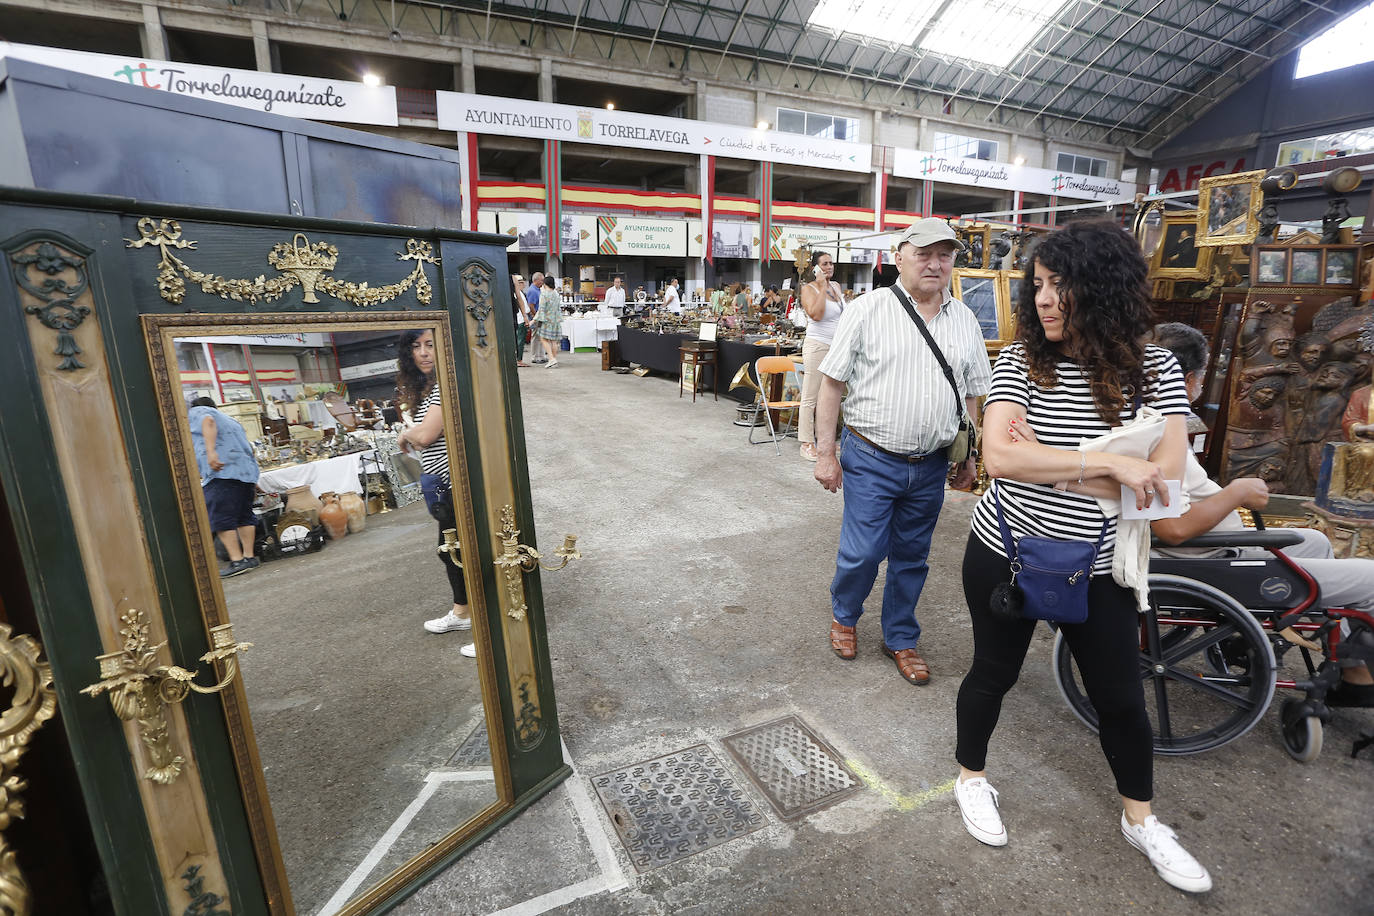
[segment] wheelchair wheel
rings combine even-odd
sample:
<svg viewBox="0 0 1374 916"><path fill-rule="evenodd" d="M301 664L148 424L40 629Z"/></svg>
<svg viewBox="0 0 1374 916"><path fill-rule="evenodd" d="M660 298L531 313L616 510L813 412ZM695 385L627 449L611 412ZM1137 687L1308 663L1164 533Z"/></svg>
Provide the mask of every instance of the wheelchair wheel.
<svg viewBox="0 0 1374 916"><path fill-rule="evenodd" d="M1300 715L1302 701L1290 698L1285 700L1281 708L1281 734L1284 747L1291 757L1300 762L1307 763L1311 762L1319 756L1323 746L1323 727L1320 718L1314 715Z"/></svg>
<svg viewBox="0 0 1374 916"><path fill-rule="evenodd" d="M1149 716L1154 728L1154 753L1167 756L1189 755L1217 748L1245 734L1262 718L1274 696L1276 665L1272 647L1260 623L1235 600L1206 583L1170 575L1151 575L1151 608L1142 618L1142 647L1139 662ZM1053 657L1054 673L1060 692L1076 716L1096 732L1099 718L1085 692L1062 631L1056 635Z"/></svg>

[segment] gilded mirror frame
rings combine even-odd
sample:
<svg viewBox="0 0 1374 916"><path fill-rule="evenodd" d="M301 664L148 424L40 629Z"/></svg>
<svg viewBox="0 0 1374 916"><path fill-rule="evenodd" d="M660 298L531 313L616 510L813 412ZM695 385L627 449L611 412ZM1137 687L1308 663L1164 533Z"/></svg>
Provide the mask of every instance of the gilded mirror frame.
<svg viewBox="0 0 1374 916"><path fill-rule="evenodd" d="M998 353L1014 339L1013 311L1008 300L1008 285L1005 278L1012 271L975 268L956 268L953 272L951 283L953 296L963 302L963 282L965 278L990 280L994 295L994 303L997 320L998 333L996 338L984 337L985 347L990 359L995 358Z"/></svg>
<svg viewBox="0 0 1374 916"><path fill-rule="evenodd" d="M144 314L140 316L170 463L187 547L193 562L193 575L207 637L211 627L230 622L222 584L218 574L207 511L194 483L198 478L185 401L175 375L174 341L177 337L252 335L307 330L314 332L361 330L397 333L418 327L433 328L436 338L436 371L444 404L459 403L450 313L439 309L401 312L350 313ZM487 597L475 564L467 563L463 571L473 613L473 640L478 644L477 663L497 799L425 850L356 895L336 913L342 916L364 914L397 894L471 838L495 824L514 802L513 781L500 700ZM219 695L227 722L238 780L271 914L284 916L295 912L242 678ZM459 542L476 548L478 535L462 425L456 409L444 411L445 440L449 445Z"/></svg>

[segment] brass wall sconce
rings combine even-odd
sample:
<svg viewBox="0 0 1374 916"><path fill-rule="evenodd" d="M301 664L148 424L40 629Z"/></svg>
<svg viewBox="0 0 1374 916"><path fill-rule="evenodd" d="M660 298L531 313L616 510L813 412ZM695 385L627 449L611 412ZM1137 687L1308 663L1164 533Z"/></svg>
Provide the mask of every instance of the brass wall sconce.
<svg viewBox="0 0 1374 916"><path fill-rule="evenodd" d="M508 615L517 620L524 620L527 611L521 574L535 571L539 566L550 571L557 571L567 566L570 561L583 557L576 547L577 535L566 534L563 544L553 554L561 560L556 566L543 563L541 552L519 542L520 531L515 526L513 506L505 505L501 512L502 529L501 552L494 561L506 584L510 601Z"/></svg>
<svg viewBox="0 0 1374 916"><path fill-rule="evenodd" d="M457 537L456 529L449 528L443 531L443 543L436 548L439 556L446 557L457 568L462 569L460 546Z"/></svg>
<svg viewBox="0 0 1374 916"><path fill-rule="evenodd" d="M229 686L237 675L236 655L253 644L233 641L232 624L224 624L211 628L212 649L199 658L206 663L225 662L225 674L219 683L204 688L193 681L199 671L158 664L157 655L167 642L149 646L147 636L149 628L142 610L131 609L120 617L125 626L119 630L125 641L122 651L97 656L102 680L80 691L94 697L108 691L115 714L123 721L137 719L140 738L150 754L151 766L143 773L145 778L164 785L174 783L186 761L172 749L165 713L166 706L182 702L192 691L202 694L215 694Z"/></svg>

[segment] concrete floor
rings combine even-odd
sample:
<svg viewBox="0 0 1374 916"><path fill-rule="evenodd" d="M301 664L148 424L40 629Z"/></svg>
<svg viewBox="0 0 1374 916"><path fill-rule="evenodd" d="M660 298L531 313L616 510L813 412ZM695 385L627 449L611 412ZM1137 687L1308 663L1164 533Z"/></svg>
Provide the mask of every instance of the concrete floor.
<svg viewBox="0 0 1374 916"><path fill-rule="evenodd" d="M453 603L434 549L438 529L420 502L368 519L366 530L325 544L320 552L283 557L223 583L236 637L254 644L240 662L288 876L299 913L315 913L344 888L337 903L368 887L497 799L489 763L462 766L451 760L469 735L485 722L475 663L456 652L466 634L431 635L422 629L423 620L445 613ZM433 793L390 843L379 842L419 795Z"/></svg>
<svg viewBox="0 0 1374 916"><path fill-rule="evenodd" d="M1195 898L1170 889L1119 835L1119 800L1094 736L1078 723L1058 694L1050 669L1051 634L1039 632L1018 685L1006 702L988 762L1012 840L1005 849L984 848L963 831L952 796L955 693L970 660L971 642L958 576L973 498L950 492L932 551L932 573L918 611L933 682L922 689L905 684L879 649L880 584L859 627L859 659L842 663L827 648L830 582L842 500L818 487L791 440L778 456L771 445L748 446L733 403L679 399L673 381L602 372L598 355L575 354L555 370L520 369L539 543L547 547L574 531L587 559L543 578L563 739L577 774L396 908L404 916L459 913L582 914L902 912L1095 913L1120 911L1325 914L1371 912L1374 852L1374 753L1349 759L1350 740L1374 723L1371 712L1338 711L1316 763L1292 762L1278 742L1277 704L1252 733L1206 756L1156 759L1157 811L1214 874L1215 890ZM590 777L703 742L713 749L768 818L765 827L678 862L637 874L597 797ZM720 741L726 734L794 714L832 745L865 783L863 790L830 808L791 822L779 818L728 757ZM318 905L297 891L301 913Z"/></svg>

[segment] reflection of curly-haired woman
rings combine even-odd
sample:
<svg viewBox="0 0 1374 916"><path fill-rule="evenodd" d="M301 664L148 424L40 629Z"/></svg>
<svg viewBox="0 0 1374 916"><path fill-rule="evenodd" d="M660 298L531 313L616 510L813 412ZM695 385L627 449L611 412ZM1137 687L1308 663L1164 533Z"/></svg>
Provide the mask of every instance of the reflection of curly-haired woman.
<svg viewBox="0 0 1374 916"><path fill-rule="evenodd" d="M433 330L408 330L399 337L397 387L402 408L408 408L414 423L398 435L398 446L407 451L412 446L421 448L422 482L427 507L438 523L440 545L444 542L443 531L457 526L452 498L450 466L444 431L443 409L440 399L440 387L435 376L435 343ZM445 615L426 621L424 627L428 632L437 633L472 629L462 568L455 566L446 555L439 554L452 591L453 607ZM465 655L475 657L475 647L470 642L459 650Z"/></svg>
<svg viewBox="0 0 1374 916"><path fill-rule="evenodd" d="M1123 485L1134 492L1138 508L1148 506L1158 492L1167 504L1167 479L1181 479L1185 456L1188 401L1179 364L1169 351L1142 343L1152 324L1145 263L1131 236L1112 223L1075 222L1043 239L1026 270L1017 305L1018 339L999 356L984 414L984 461L995 482L977 505L963 563L963 583L974 632L973 663L958 692L956 757L961 769L955 793L965 826L974 837L992 846L1007 843L994 792L983 769L1004 696L1016 681L1035 627L1034 619L998 619L989 608L993 589L1012 578L998 519L998 503L1014 538L1037 536L1102 544L1090 577L1088 618L1082 623L1060 625L1101 723L1100 740L1122 799L1121 831L1169 883L1184 890L1203 891L1212 885L1208 873L1177 842L1174 833L1151 814L1153 737L1138 669L1138 603L1132 590L1115 582L1111 574L1117 518L1105 516L1096 497L1120 499ZM1080 440L1101 436L1133 416L1137 403L1164 413L1162 438L1147 459L1080 448Z"/></svg>

